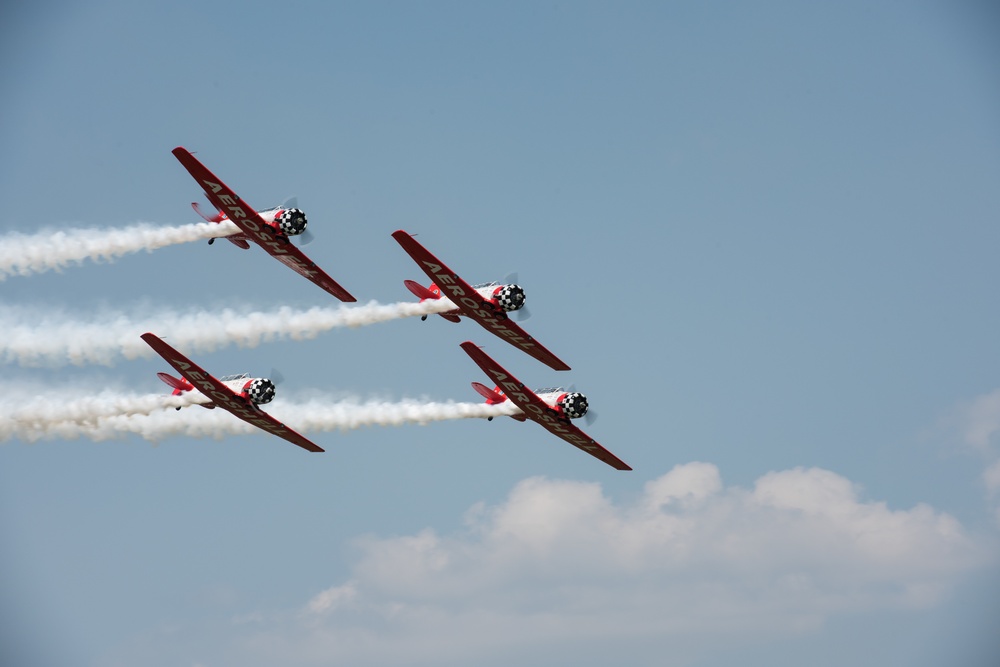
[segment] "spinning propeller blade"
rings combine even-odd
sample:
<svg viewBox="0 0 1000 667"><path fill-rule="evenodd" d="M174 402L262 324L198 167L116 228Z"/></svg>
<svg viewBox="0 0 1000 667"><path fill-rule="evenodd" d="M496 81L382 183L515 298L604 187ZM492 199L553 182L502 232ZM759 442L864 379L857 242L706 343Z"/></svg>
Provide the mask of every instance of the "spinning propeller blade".
<svg viewBox="0 0 1000 667"><path fill-rule="evenodd" d="M293 237L299 246L305 246L315 240L315 236L308 228L301 234ZM297 196L293 196L286 199L280 206L281 208L285 209L298 208L298 201Z"/></svg>
<svg viewBox="0 0 1000 667"><path fill-rule="evenodd" d="M314 234L307 228L303 233L295 237L298 241L300 246L305 246L312 242L315 238Z"/></svg>

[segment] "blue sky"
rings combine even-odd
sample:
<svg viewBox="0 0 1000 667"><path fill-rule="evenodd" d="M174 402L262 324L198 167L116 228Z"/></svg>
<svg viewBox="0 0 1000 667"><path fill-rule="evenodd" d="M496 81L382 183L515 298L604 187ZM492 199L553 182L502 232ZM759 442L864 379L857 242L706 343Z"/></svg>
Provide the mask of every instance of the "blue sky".
<svg viewBox="0 0 1000 667"><path fill-rule="evenodd" d="M534 316L524 326L574 368L558 374L473 326L416 318L191 356L217 374L280 368L286 379L272 412L310 391L340 397L476 401L468 382L485 380L458 345L471 338L530 386L575 382L601 416L587 431L636 470L618 473L526 423L470 420L310 434L328 452L311 456L264 434L222 438L5 441L0 447L0 643L5 663L43 665L563 664L714 665L995 664L1000 512L1000 312L996 307L1000 154L999 15L984 3L607 3L47 3L3 9L0 31L0 199L8 203L0 238L85 227L174 226L198 222L188 204L202 195L169 150L184 144L249 202L263 209L296 194L317 238L307 253L363 302L409 301L402 280L424 278L389 235L406 228L472 283L517 271ZM82 321L217 309L336 306L327 295L258 251L197 242L0 281L7 326ZM23 367L7 359L3 391L8 407L44 395L68 401L105 389L142 394L163 392L152 358L90 366Z"/></svg>

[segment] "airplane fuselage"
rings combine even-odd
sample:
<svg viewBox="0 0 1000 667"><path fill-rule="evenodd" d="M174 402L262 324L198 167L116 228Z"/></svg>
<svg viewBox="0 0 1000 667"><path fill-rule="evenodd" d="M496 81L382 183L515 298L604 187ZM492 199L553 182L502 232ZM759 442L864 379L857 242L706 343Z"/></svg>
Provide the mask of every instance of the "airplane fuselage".
<svg viewBox="0 0 1000 667"><path fill-rule="evenodd" d="M282 207L277 207L256 212L262 218L264 222L278 233L284 235L286 234L281 228L278 219L286 210ZM239 231L235 233L221 238L241 240L251 240L245 232ZM220 211L218 215L220 223L230 219L225 212Z"/></svg>
<svg viewBox="0 0 1000 667"><path fill-rule="evenodd" d="M240 375L225 376L218 379L223 385L237 395L248 400L255 408L258 403L266 403L273 399L273 383L265 378L254 378L245 373ZM197 388L185 379L171 378L169 382L161 373L161 380L174 388L173 395L180 395ZM269 396L263 397L265 400L255 400L260 396L255 396L251 392L255 382L264 387L270 386ZM214 407L214 403L203 403L203 407Z"/></svg>
<svg viewBox="0 0 1000 667"><path fill-rule="evenodd" d="M492 309L494 315L501 318L507 318L507 310L498 301L498 293L507 286L494 283L473 287L476 293L483 298ZM466 316L460 309L456 308L438 314L447 319L458 323L460 317ZM427 290L434 296L424 298L439 299L443 297L454 298L448 294L443 292L436 283L432 283Z"/></svg>

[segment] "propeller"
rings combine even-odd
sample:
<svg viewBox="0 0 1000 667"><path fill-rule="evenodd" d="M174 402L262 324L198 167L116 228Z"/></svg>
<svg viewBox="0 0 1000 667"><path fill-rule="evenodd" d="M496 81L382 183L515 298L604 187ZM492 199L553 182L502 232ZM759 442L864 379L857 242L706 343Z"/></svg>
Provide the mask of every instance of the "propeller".
<svg viewBox="0 0 1000 667"><path fill-rule="evenodd" d="M598 413L590 407L588 402L587 412L586 412L583 417L584 422L589 426L593 424L598 419ZM572 383L567 388L567 392L572 393L579 393L576 384Z"/></svg>
<svg viewBox="0 0 1000 667"><path fill-rule="evenodd" d="M508 313L508 316L512 316L517 322L523 322L531 317L531 312L526 305L522 305L522 307L515 311ZM518 279L520 275L515 271L505 275L500 283L509 285L512 284L519 285Z"/></svg>
<svg viewBox="0 0 1000 667"><path fill-rule="evenodd" d="M315 240L315 235L307 228L303 233L294 237L298 245L304 246L309 244ZM296 195L288 198L280 205L282 209L298 208L298 200Z"/></svg>
<svg viewBox="0 0 1000 667"><path fill-rule="evenodd" d="M268 377L269 380L276 386L280 385L285 381L285 377L281 371L276 368L272 368Z"/></svg>
<svg viewBox="0 0 1000 667"><path fill-rule="evenodd" d="M310 244L315 238L314 234L307 228L304 232L296 237L300 246L304 246Z"/></svg>

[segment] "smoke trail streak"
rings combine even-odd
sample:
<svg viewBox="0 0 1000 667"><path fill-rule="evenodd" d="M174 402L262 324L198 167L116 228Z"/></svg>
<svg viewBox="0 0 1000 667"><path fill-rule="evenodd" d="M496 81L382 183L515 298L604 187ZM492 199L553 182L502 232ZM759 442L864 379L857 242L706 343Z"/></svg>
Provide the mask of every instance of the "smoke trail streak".
<svg viewBox="0 0 1000 667"><path fill-rule="evenodd" d="M253 311L234 309L162 312L144 319L137 319L122 312L105 312L88 321L74 320L64 314L31 307L0 305L0 361L27 366L51 366L97 364L112 366L119 359L151 358L156 354L138 337L148 330L164 337L183 353L210 352L230 344L252 348L261 343L287 339L306 340L337 327L358 327L408 317L444 312L455 307L448 299L420 303L404 302L383 305L374 301L358 306L315 307L305 310L282 307L269 311Z"/></svg>
<svg viewBox="0 0 1000 667"><path fill-rule="evenodd" d="M115 416L147 415L169 408L185 407L199 403L206 403L209 399L199 393L188 392L179 396L151 394L147 395L135 395L125 394L109 389L104 389L88 396L86 389L69 392L83 396L67 401L62 395L57 398L53 395L37 395L27 398L6 396L0 414L0 433L9 426L43 426L50 423L69 422L81 424L92 423L99 419Z"/></svg>
<svg viewBox="0 0 1000 667"><path fill-rule="evenodd" d="M172 227L165 227L142 222L125 228L85 228L43 231L29 235L13 232L0 238L0 282L12 275L30 275L52 270L60 270L73 263L81 263L87 259L98 261L111 261L123 255L145 250L150 251L167 246L229 235L240 231L231 221L216 224L205 222Z"/></svg>
<svg viewBox="0 0 1000 667"><path fill-rule="evenodd" d="M46 439L66 439L85 438L95 441L126 438L131 435L137 435L148 441L156 442L169 437L185 436L197 438L210 437L220 439L228 435L252 434L262 431L221 410L208 411L191 408L179 411L165 409L175 404L168 397L120 396L121 403L131 405L132 413L108 414L108 403L99 405L90 415L82 402L72 407L76 411L62 413L59 405L50 405L48 412L34 408L34 419L0 419L0 441L14 439L30 442ZM491 405L476 403L432 402L409 399L396 402L373 400L361 402L355 399L342 401L314 398L306 402L278 404L271 412L291 427L305 434L334 431L347 431L369 426L396 426L449 420L493 417L514 414L520 410L511 404ZM152 398L162 399L154 408Z"/></svg>

